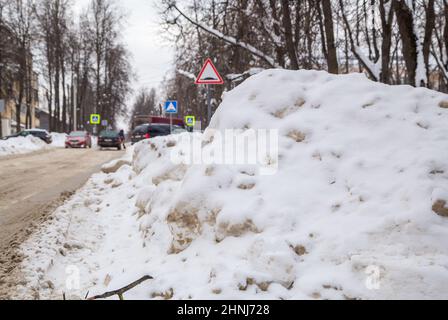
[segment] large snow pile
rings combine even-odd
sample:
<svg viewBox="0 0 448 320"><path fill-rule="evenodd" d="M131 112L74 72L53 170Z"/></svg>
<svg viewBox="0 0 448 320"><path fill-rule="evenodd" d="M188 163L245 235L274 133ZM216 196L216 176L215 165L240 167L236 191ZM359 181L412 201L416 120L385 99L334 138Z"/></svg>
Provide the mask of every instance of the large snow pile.
<svg viewBox="0 0 448 320"><path fill-rule="evenodd" d="M38 151L46 150L52 148L61 148L65 146L66 134L60 133L51 133L52 138L53 140L52 144L48 145L42 140L36 137L32 136L12 138L7 140L0 140L0 157L7 156L25 154Z"/></svg>
<svg viewBox="0 0 448 320"><path fill-rule="evenodd" d="M21 137L13 138L6 140L0 140L0 156L8 156L13 155L24 154L41 150L48 149L49 147L45 142L38 138L31 136Z"/></svg>
<svg viewBox="0 0 448 320"><path fill-rule="evenodd" d="M33 288L43 297L60 297L65 290L67 265L80 269L81 288L70 292L80 297L119 288L147 273L156 278L127 293L126 298L172 298L176 299L227 298L317 299L448 298L448 183L448 96L433 91L402 86L389 86L372 82L361 75L334 76L323 72L269 70L254 76L226 95L207 132L192 137L206 151L219 142L215 130L241 129L240 135L249 129L279 129L278 156L266 162L278 171L270 175L262 175L256 166L240 165L175 164L172 160L174 154L188 154L187 135L173 136L142 142L136 146L132 163L111 164L114 170L94 176L85 189L55 215L55 220L29 240L24 249L27 256L23 272L29 275L27 288Z"/></svg>

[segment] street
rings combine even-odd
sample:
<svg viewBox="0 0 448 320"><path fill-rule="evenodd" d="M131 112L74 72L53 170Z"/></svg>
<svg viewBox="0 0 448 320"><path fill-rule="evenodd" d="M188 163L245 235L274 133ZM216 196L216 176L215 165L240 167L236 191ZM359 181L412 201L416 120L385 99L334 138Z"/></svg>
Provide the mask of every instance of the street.
<svg viewBox="0 0 448 320"><path fill-rule="evenodd" d="M2 288L5 274L11 274L21 260L20 256L16 251L19 246L39 223L58 206L86 182L91 175L100 170L101 165L123 155L123 152L118 152L114 150L106 151L99 151L94 149L76 150L55 149L51 151L31 154L13 158L0 159L0 174L2 178L0 182L0 293L0 300L4 293Z"/></svg>

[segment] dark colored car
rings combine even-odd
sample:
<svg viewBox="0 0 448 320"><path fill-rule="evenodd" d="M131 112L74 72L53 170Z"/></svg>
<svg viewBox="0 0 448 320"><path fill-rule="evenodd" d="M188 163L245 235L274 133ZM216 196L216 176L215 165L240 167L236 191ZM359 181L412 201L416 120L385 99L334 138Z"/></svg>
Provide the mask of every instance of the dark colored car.
<svg viewBox="0 0 448 320"><path fill-rule="evenodd" d="M29 129L13 135L8 136L3 140L11 139L9 138L26 137L30 135L40 139L48 144L50 144L54 141L52 141L52 137L48 132L48 131L40 129Z"/></svg>
<svg viewBox="0 0 448 320"><path fill-rule="evenodd" d="M161 136L167 136L171 134L171 130L170 125L166 124L145 124L139 126L135 128L132 134L132 139L131 137L132 145L146 139L149 139ZM173 126L173 132L176 130L186 130L178 126Z"/></svg>
<svg viewBox="0 0 448 320"><path fill-rule="evenodd" d="M110 130L106 130L101 132L98 138L98 145L101 149L104 148L116 148L121 151L123 142L120 136L119 137L119 132Z"/></svg>
<svg viewBox="0 0 448 320"><path fill-rule="evenodd" d="M66 139L65 143L65 147L68 148L92 148L92 141L91 137L89 133L84 131L77 131L69 134Z"/></svg>

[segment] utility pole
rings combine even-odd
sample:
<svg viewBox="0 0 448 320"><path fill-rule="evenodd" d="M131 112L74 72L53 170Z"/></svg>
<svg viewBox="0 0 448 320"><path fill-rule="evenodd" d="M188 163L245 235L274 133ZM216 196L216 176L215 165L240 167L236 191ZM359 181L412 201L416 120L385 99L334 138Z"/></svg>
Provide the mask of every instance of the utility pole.
<svg viewBox="0 0 448 320"><path fill-rule="evenodd" d="M75 76L75 79L72 90L73 90L73 131L77 131L77 79Z"/></svg>
<svg viewBox="0 0 448 320"><path fill-rule="evenodd" d="M97 136L98 131L97 124L92 124L90 123L92 127L94 137L95 136ZM101 102L99 101L96 101L96 103L94 103L94 109L93 114L98 114L98 107ZM97 100L100 98L99 94L97 94ZM98 88L97 90L99 90ZM91 120L91 117L90 118Z"/></svg>

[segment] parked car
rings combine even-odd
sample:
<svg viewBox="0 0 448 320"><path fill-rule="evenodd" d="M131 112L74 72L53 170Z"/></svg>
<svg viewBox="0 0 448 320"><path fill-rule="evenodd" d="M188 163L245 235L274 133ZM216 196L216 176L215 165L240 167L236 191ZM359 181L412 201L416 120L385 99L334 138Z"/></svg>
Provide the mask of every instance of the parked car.
<svg viewBox="0 0 448 320"><path fill-rule="evenodd" d="M171 134L171 129L169 124L145 124L139 126L135 128L132 134L131 140L132 144L138 143L143 140L150 139L161 136L167 136ZM181 133L187 131L185 129L177 125L173 125L173 134Z"/></svg>
<svg viewBox="0 0 448 320"><path fill-rule="evenodd" d="M98 145L101 149L106 148L116 148L121 151L123 142L119 135L119 131L105 130L100 133L100 134L98 138Z"/></svg>
<svg viewBox="0 0 448 320"><path fill-rule="evenodd" d="M88 132L84 131L74 131L76 132L71 132L66 138L65 144L65 148L92 148L92 140L91 136Z"/></svg>
<svg viewBox="0 0 448 320"><path fill-rule="evenodd" d="M48 132L48 131L41 129L30 129L28 130L24 130L19 133L5 137L4 140L7 140L13 138L22 137L26 137L30 135L40 139L48 144L50 144L54 141L52 141L52 137Z"/></svg>

